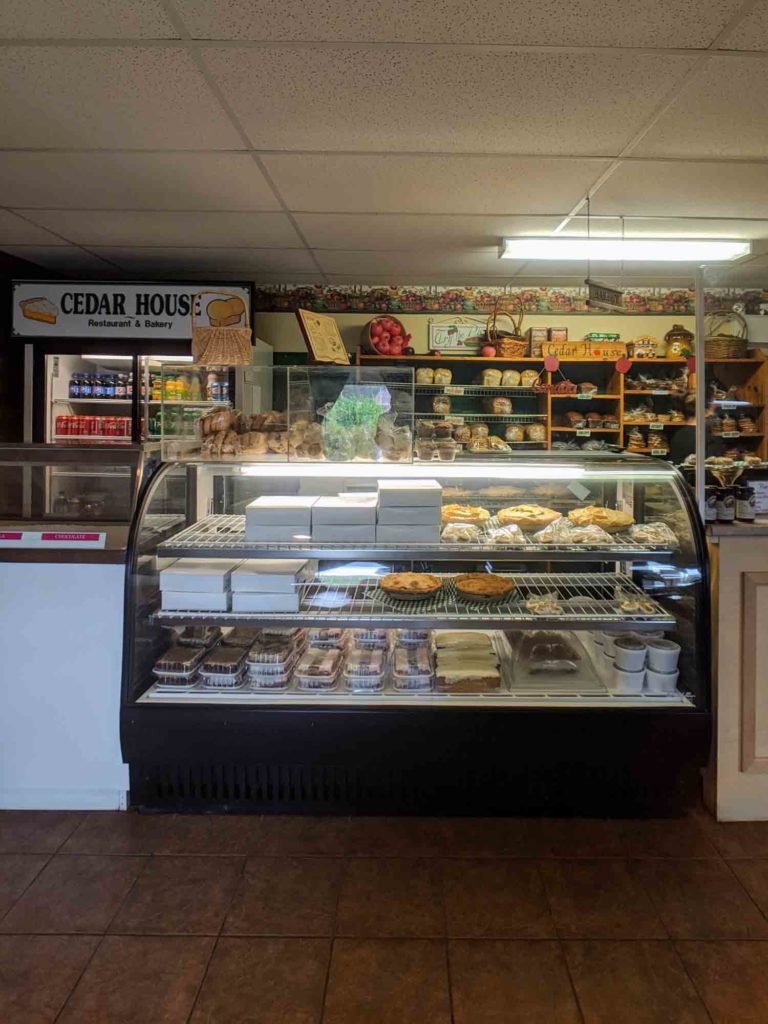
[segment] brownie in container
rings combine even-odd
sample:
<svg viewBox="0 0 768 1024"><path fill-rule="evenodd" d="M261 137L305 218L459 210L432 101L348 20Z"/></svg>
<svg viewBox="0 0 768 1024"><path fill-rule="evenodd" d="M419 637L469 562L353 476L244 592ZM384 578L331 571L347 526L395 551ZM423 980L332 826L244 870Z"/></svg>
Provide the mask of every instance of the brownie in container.
<svg viewBox="0 0 768 1024"><path fill-rule="evenodd" d="M295 681L298 688L305 690L330 690L336 687L340 671L343 654L339 648L324 648L308 647L298 662L295 671Z"/></svg>
<svg viewBox="0 0 768 1024"><path fill-rule="evenodd" d="M429 650L426 646L398 644L394 649L392 678L393 686L396 690L412 692L427 692L433 690L434 676L433 666Z"/></svg>
<svg viewBox="0 0 768 1024"><path fill-rule="evenodd" d="M236 647L218 646L206 656L200 667L201 684L204 689L236 689L242 687L242 668L246 653L244 649Z"/></svg>
<svg viewBox="0 0 768 1024"><path fill-rule="evenodd" d="M221 641L223 645L249 649L259 636L260 629L250 629L238 626L233 629L223 637Z"/></svg>
<svg viewBox="0 0 768 1024"><path fill-rule="evenodd" d="M220 628L216 626L186 626L177 637L177 643L186 646L201 647L207 649L211 647L221 638L222 632Z"/></svg>
<svg viewBox="0 0 768 1024"><path fill-rule="evenodd" d="M345 688L351 692L365 693L383 691L385 683L386 655L384 651L375 649L352 649L347 656L343 674Z"/></svg>
<svg viewBox="0 0 768 1024"><path fill-rule="evenodd" d="M308 630L308 640L310 647L317 648L344 648L348 641L349 631L341 628L313 628Z"/></svg>
<svg viewBox="0 0 768 1024"><path fill-rule="evenodd" d="M194 673L205 654L205 650L201 647L193 647L176 644L168 649L156 662L153 671L157 677L189 677Z"/></svg>

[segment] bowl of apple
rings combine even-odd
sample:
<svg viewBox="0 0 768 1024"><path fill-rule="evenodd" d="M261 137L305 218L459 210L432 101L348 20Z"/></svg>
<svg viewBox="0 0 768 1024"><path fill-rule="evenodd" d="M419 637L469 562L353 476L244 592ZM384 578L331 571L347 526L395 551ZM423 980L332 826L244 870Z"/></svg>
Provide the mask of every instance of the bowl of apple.
<svg viewBox="0 0 768 1024"><path fill-rule="evenodd" d="M363 348L366 353L380 356L397 357L411 355L415 353L410 344L412 336L405 329L402 323L394 317L384 316L375 318L367 323L363 329Z"/></svg>

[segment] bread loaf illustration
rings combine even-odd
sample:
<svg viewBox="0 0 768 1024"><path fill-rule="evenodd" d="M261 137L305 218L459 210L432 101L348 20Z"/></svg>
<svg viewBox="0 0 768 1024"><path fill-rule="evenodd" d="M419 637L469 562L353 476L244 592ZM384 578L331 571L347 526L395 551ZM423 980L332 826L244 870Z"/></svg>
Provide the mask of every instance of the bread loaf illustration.
<svg viewBox="0 0 768 1024"><path fill-rule="evenodd" d="M233 297L227 300L219 299L210 301L205 309L212 327L222 327L231 326L239 323L245 311L243 300L238 297Z"/></svg>

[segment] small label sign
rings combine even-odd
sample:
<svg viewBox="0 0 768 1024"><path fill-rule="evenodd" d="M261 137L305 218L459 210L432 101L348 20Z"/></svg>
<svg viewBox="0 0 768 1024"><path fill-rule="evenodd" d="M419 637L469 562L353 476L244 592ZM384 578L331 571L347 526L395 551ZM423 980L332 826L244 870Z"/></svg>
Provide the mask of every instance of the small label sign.
<svg viewBox="0 0 768 1024"><path fill-rule="evenodd" d="M79 549L86 548L104 548L106 544L106 533L97 533L50 531L43 532L35 531L5 531L0 533L0 547L37 548L46 548L50 549L59 548Z"/></svg>
<svg viewBox="0 0 768 1024"><path fill-rule="evenodd" d="M668 455L668 451L664 449L651 449L649 453L653 456L659 456L663 457Z"/></svg>
<svg viewBox="0 0 768 1024"><path fill-rule="evenodd" d="M577 429L575 433L577 437L591 437L591 429Z"/></svg>
<svg viewBox="0 0 768 1024"><path fill-rule="evenodd" d="M582 484L578 482L574 482L568 485L568 489L578 500L583 501L591 494L590 490Z"/></svg>
<svg viewBox="0 0 768 1024"><path fill-rule="evenodd" d="M593 396L593 392L587 392L585 393L580 393L576 395L577 399L583 401L587 400L591 400Z"/></svg>
<svg viewBox="0 0 768 1024"><path fill-rule="evenodd" d="M670 391L667 389L653 389L651 392L652 395L669 395Z"/></svg>
<svg viewBox="0 0 768 1024"><path fill-rule="evenodd" d="M444 395L450 395L461 396L465 394L465 390L463 386L455 385L446 385L444 388Z"/></svg>
<svg viewBox="0 0 768 1024"><path fill-rule="evenodd" d="M741 435L739 431L723 431L720 436L726 439L730 439L739 438Z"/></svg>
<svg viewBox="0 0 768 1024"><path fill-rule="evenodd" d="M721 409L726 410L735 410L737 407L737 403L729 401L723 401L719 403Z"/></svg>
<svg viewBox="0 0 768 1024"><path fill-rule="evenodd" d="M664 424L657 422L652 422L648 424L651 431L662 431L664 428Z"/></svg>

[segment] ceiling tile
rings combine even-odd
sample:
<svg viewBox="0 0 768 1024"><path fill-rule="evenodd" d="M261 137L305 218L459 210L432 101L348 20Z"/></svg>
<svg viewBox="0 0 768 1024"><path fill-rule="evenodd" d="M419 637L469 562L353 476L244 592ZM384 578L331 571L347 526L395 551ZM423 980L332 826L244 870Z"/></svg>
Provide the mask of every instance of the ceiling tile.
<svg viewBox="0 0 768 1024"><path fill-rule="evenodd" d="M251 157L245 153L72 153L0 152L0 195L7 206L69 209L220 210L223 205L232 210L276 210L280 205Z"/></svg>
<svg viewBox="0 0 768 1024"><path fill-rule="evenodd" d="M106 0L79 0L75 3L50 0L3 0L0 10L0 39L68 38L176 38L177 35L158 0L134 0L110 3Z"/></svg>
<svg viewBox="0 0 768 1024"><path fill-rule="evenodd" d="M734 49L751 51L768 49L768 0L762 0L745 19L743 19L721 43L721 49Z"/></svg>
<svg viewBox="0 0 768 1024"><path fill-rule="evenodd" d="M276 154L263 157L268 172L290 209L307 212L435 213L494 214L557 213L571 208L608 165L608 160L525 158L510 156L402 156L294 154Z"/></svg>
<svg viewBox="0 0 768 1024"><path fill-rule="evenodd" d="M460 275L472 275L492 274L496 276L512 276L513 271L508 261L499 260L497 248L487 250L455 252L438 249L431 252L426 251L414 252L410 250L381 252L314 250L323 271L330 274L344 274L385 276L390 281L414 281L424 274L448 272Z"/></svg>
<svg viewBox="0 0 768 1024"><path fill-rule="evenodd" d="M286 215L282 213L166 212L128 211L80 211L34 210L26 214L36 223L55 231L71 242L85 245L144 246L230 246L303 248L303 243Z"/></svg>
<svg viewBox="0 0 768 1024"><path fill-rule="evenodd" d="M111 277L120 272L115 266L78 247L62 245L51 247L31 245L3 245L4 251L23 259L69 276L80 273L96 273Z"/></svg>
<svg viewBox="0 0 768 1024"><path fill-rule="evenodd" d="M175 48L43 47L7 47L0 49L0 93L14 102L7 103L0 126L0 144L4 147L82 147L182 149L196 148L219 149L241 149L241 140L187 54Z"/></svg>
<svg viewBox="0 0 768 1024"><path fill-rule="evenodd" d="M683 56L607 54L599 59L585 59L583 54L529 53L519 60L454 50L391 48L380 54L365 48L276 47L252 49L230 48L205 50L205 59L256 148L266 149L457 151L614 155L649 115L671 87L682 78L696 58Z"/></svg>
<svg viewBox="0 0 768 1024"><path fill-rule="evenodd" d="M633 151L633 155L660 156L709 157L716 153L719 157L768 157L768 104L757 100L768 92L768 62L750 57L734 57L714 56L708 59L700 73L693 78L672 106Z"/></svg>
<svg viewBox="0 0 768 1024"><path fill-rule="evenodd" d="M23 218L5 210L0 210L0 245L11 244L32 244L56 246L66 244L63 240Z"/></svg>
<svg viewBox="0 0 768 1024"><path fill-rule="evenodd" d="M742 0L716 0L704 6L691 0L646 0L641 4L628 5L620 0L582 0L577 4L564 4L559 0L516 0L512 11L507 0L485 0L480 11L474 0L440 0L428 3L414 3L410 0L390 0L385 5L372 0L336 0L332 3L308 4L302 0L284 0L279 5L269 0L177 0L177 4L194 38L269 40L326 40L464 43L468 41L488 43L643 46L706 47L736 9Z"/></svg>
<svg viewBox="0 0 768 1024"><path fill-rule="evenodd" d="M309 245L313 247L332 249L433 249L437 246L467 249L476 249L496 244L504 234L524 235L549 234L560 223L561 217L495 217L401 214L297 214L296 220Z"/></svg>
<svg viewBox="0 0 768 1024"><path fill-rule="evenodd" d="M317 269L308 251L300 249L270 249L250 248L244 249L222 248L150 248L94 247L94 252L113 262L126 270L138 272L155 269L183 273L194 270L227 273L244 273L261 270L269 272L305 272L316 273Z"/></svg>
<svg viewBox="0 0 768 1024"><path fill-rule="evenodd" d="M622 163L594 195L591 203L592 213L657 216L746 217L768 218L768 165L763 164L669 161L631 161Z"/></svg>
<svg viewBox="0 0 768 1024"><path fill-rule="evenodd" d="M661 235L682 238L696 238L751 239L768 238L768 220L664 216L656 218L650 217L623 217L623 233L628 237L653 237ZM622 217L596 217L592 216L590 234L617 237L622 236ZM586 217L578 216L569 222L564 235L587 235Z"/></svg>

